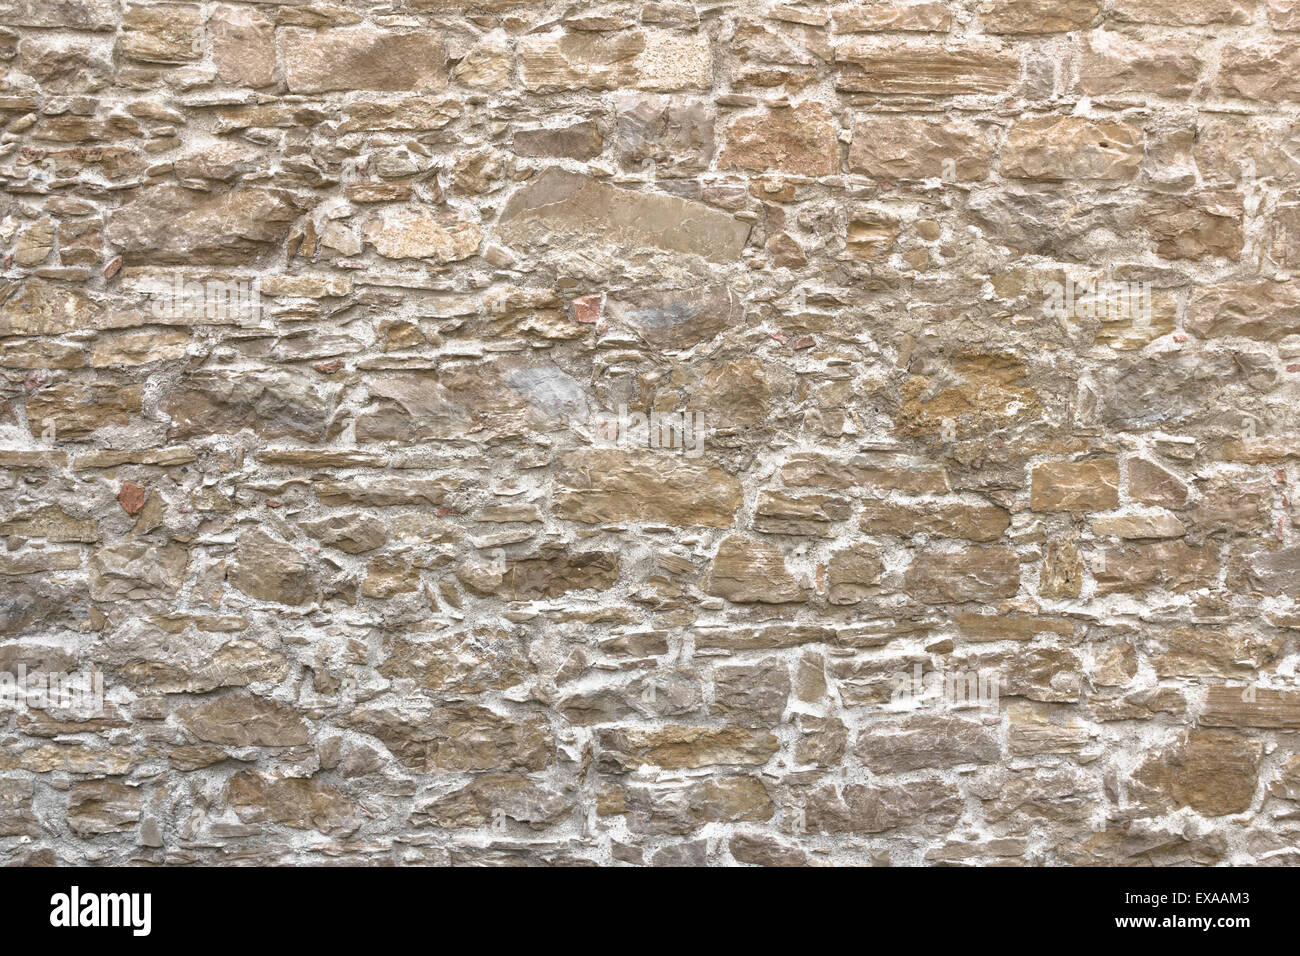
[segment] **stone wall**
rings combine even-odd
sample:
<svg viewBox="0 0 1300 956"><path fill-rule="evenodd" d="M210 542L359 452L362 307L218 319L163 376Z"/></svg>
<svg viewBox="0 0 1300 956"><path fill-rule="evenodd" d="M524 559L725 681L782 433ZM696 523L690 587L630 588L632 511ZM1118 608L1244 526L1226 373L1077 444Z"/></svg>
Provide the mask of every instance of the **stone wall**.
<svg viewBox="0 0 1300 956"><path fill-rule="evenodd" d="M14 863L1181 864L1300 863L1300 693L1296 681L1300 557L1290 481L1299 476L1300 5L1293 0L922 0L681 3L0 0L0 383L0 858ZM15 681L84 680L85 694L17 694Z"/></svg>

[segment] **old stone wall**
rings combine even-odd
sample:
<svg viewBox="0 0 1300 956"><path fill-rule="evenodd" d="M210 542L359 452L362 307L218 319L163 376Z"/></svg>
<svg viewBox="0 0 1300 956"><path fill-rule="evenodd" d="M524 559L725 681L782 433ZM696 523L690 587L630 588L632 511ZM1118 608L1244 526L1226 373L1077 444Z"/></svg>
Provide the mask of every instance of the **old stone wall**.
<svg viewBox="0 0 1300 956"><path fill-rule="evenodd" d="M1300 4L1293 0L933 0L682 2L0 0L0 693L0 858L13 863L1253 864L1300 863L1300 689L1296 689L1300 436Z"/></svg>

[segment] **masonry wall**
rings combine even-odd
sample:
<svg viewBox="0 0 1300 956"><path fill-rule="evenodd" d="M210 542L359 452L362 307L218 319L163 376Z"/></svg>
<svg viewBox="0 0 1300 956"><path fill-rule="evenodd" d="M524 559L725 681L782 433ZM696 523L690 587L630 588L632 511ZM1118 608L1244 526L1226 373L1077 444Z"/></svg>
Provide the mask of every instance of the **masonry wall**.
<svg viewBox="0 0 1300 956"><path fill-rule="evenodd" d="M1300 5L1293 0L985 0L842 3L211 2L0 0L0 670L0 858L9 863L1296 864L1300 822L1296 408L1300 392ZM15 682L84 677L89 694L43 701Z"/></svg>

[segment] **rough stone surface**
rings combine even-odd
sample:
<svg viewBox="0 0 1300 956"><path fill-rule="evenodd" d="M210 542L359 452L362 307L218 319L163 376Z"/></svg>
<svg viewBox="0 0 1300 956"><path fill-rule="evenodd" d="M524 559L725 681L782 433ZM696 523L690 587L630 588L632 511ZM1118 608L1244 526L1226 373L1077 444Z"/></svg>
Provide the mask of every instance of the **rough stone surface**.
<svg viewBox="0 0 1300 956"><path fill-rule="evenodd" d="M0 672L96 673L105 687L98 710L0 706L0 862L111 865L339 864L862 865L1263 865L1295 862L1300 800L1300 425L1300 2L1289 0L897 0L687 3L239 0L0 0Z"/></svg>

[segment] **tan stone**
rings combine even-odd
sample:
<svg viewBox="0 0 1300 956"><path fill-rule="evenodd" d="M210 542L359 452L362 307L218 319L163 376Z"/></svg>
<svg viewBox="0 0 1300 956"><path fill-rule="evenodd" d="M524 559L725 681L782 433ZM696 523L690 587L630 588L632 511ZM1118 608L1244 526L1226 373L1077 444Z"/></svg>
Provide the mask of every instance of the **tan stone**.
<svg viewBox="0 0 1300 956"><path fill-rule="evenodd" d="M797 764L811 764L826 768L838 766L845 754L848 737L848 728L839 718L799 715L798 720L799 735L796 739L794 757Z"/></svg>
<svg viewBox="0 0 1300 956"><path fill-rule="evenodd" d="M343 725L378 738L403 765L417 772L535 771L549 765L554 757L555 742L548 721L539 714L504 716L484 707L472 704L435 704L427 700L405 701L403 706L387 703L365 704L353 710L342 719Z"/></svg>
<svg viewBox="0 0 1300 956"><path fill-rule="evenodd" d="M324 834L345 833L355 829L361 823L355 805L338 790L312 778L278 777L244 770L232 777L229 784L229 803L242 822L261 822L281 824L300 829L314 829Z"/></svg>
<svg viewBox="0 0 1300 956"><path fill-rule="evenodd" d="M1107 516L1094 519L1092 526L1093 534L1099 536L1113 536L1128 539L1159 538L1181 537L1185 532L1185 526L1177 517L1168 513L1152 513L1148 514Z"/></svg>
<svg viewBox="0 0 1300 956"><path fill-rule="evenodd" d="M577 89L607 90L630 86L648 90L672 90L706 87L711 79L712 58L707 38L702 34L690 35L651 30L647 31L624 31L615 35L557 31L524 36L518 44L520 70L525 88L539 91Z"/></svg>
<svg viewBox="0 0 1300 956"><path fill-rule="evenodd" d="M883 785L847 784L838 793L830 787L820 787L803 794L803 823L809 833L848 833L867 834L882 833L904 825L928 825L939 828L951 827L961 815L961 799L957 789L945 781L923 778L904 785Z"/></svg>
<svg viewBox="0 0 1300 956"><path fill-rule="evenodd" d="M724 146L719 161L720 168L747 170L757 172L779 171L812 177L832 175L840 171L840 153L837 124L826 104L808 100L793 109L782 109L755 116L740 116L726 128Z"/></svg>
<svg viewBox="0 0 1300 956"><path fill-rule="evenodd" d="M180 723L200 741L230 746L285 747L305 744L310 740L307 725L298 713L281 704L245 694L218 697L181 708L176 712Z"/></svg>
<svg viewBox="0 0 1300 956"><path fill-rule="evenodd" d="M1254 5L1241 0L1115 0L1110 12L1111 17L1122 22L1174 26L1201 25L1223 23L1240 25L1250 23Z"/></svg>
<svg viewBox="0 0 1300 956"><path fill-rule="evenodd" d="M1020 62L1017 55L993 44L975 43L955 44L948 47L910 42L890 45L868 40L847 39L835 46L835 62L850 64L858 69L842 71L837 81L838 89L873 93L926 96L957 96L965 94L1008 94L1020 81Z"/></svg>
<svg viewBox="0 0 1300 956"><path fill-rule="evenodd" d="M139 385L127 385L106 381L61 383L39 391L28 398L26 405L29 422L37 434L52 426L56 436L63 438L80 438L107 426L128 424L141 410L142 390Z"/></svg>
<svg viewBox="0 0 1300 956"><path fill-rule="evenodd" d="M475 779L465 786L444 795L419 803L413 814L413 823L444 828L480 828L513 820L535 830L541 830L562 820L573 808L572 798L523 776L512 774L490 774Z"/></svg>
<svg viewBox="0 0 1300 956"><path fill-rule="evenodd" d="M966 764L996 762L1001 754L995 730L979 721L952 716L915 715L896 721L874 721L859 734L853 752L871 772L878 774L904 772L928 768L947 768Z"/></svg>
<svg viewBox="0 0 1300 956"><path fill-rule="evenodd" d="M1045 116L1019 120L1007 135L1002 150L1001 166L1003 175L1016 178L1051 180L1132 180L1136 175L1143 156L1143 138L1141 129L1128 122L1074 117Z"/></svg>
<svg viewBox="0 0 1300 956"><path fill-rule="evenodd" d="M778 739L769 732L740 728L707 728L670 725L651 729L612 729L599 731L600 748L615 753L620 763L647 764L668 769L693 769L715 765L761 765L767 762L778 749Z"/></svg>
<svg viewBox="0 0 1300 956"><path fill-rule="evenodd" d="M737 603L758 602L776 604L807 601L807 594L790 573L780 550L771 545L739 535L730 535L720 543L711 567L704 591Z"/></svg>
<svg viewBox="0 0 1300 956"><path fill-rule="evenodd" d="M733 725L755 727L771 726L779 722L786 706L791 686L787 666L779 658L768 658L755 664L718 667L714 673L714 700L711 712Z"/></svg>
<svg viewBox="0 0 1300 956"><path fill-rule="evenodd" d="M1223 731L1192 731L1170 746L1152 753L1133 774L1133 784L1142 791L1151 793L1149 799L1158 806L1162 803L1176 807L1189 807L1208 816L1219 816L1246 811L1250 808L1256 788L1263 746L1234 733Z"/></svg>
<svg viewBox="0 0 1300 956"><path fill-rule="evenodd" d="M252 529L241 534L236 545L234 561L229 577L232 586L253 598L290 605L307 604L315 598L317 583L315 575L297 547L275 538L262 529Z"/></svg>
<svg viewBox="0 0 1300 956"><path fill-rule="evenodd" d="M392 259L432 259L436 264L464 260L476 254L483 239L482 231L472 223L438 216L430 209L419 206L386 207L367 222L363 233L365 241L373 245L380 256Z"/></svg>
<svg viewBox="0 0 1300 956"><path fill-rule="evenodd" d="M197 4L175 3L145 5L128 4L123 14L121 48L123 55L131 59L160 64L175 64L198 60L202 58L202 7Z"/></svg>
<svg viewBox="0 0 1300 956"><path fill-rule="evenodd" d="M552 244L557 237L587 237L613 245L650 246L669 251L694 254L713 261L734 261L745 247L751 226L702 204L658 193L640 193L596 182L585 176L551 168L512 195L501 215L501 235L510 241Z"/></svg>
<svg viewBox="0 0 1300 956"><path fill-rule="evenodd" d="M190 555L181 545L152 546L142 541L127 540L95 550L89 559L89 585L91 598L96 601L142 600L174 597L183 584Z"/></svg>
<svg viewBox="0 0 1300 956"><path fill-rule="evenodd" d="M224 264L247 264L285 238L298 212L287 192L253 186L215 194L197 192L168 184L141 188L136 197L110 214L106 237L134 259L186 265L201 262Z"/></svg>
<svg viewBox="0 0 1300 956"><path fill-rule="evenodd" d="M1010 525L1010 516L1004 509L991 505L974 505L922 502L896 503L869 499L863 503L862 515L859 526L864 533L902 535L926 534L931 536L960 538L980 542L990 542L999 539Z"/></svg>
<svg viewBox="0 0 1300 956"><path fill-rule="evenodd" d="M1210 256L1220 256L1234 260L1240 258L1244 243L1244 202L1240 193L1233 189L1208 189L1186 196L1156 196L1147 201L1143 210L1144 227L1157 239L1156 251L1164 258L1198 260Z"/></svg>
<svg viewBox="0 0 1300 956"><path fill-rule="evenodd" d="M832 456L816 453L802 453L791 456L781 469L781 479L788 486L806 486L839 489L867 489L885 491L897 491L913 494L941 494L951 490L946 470L928 463L921 465L885 460L876 461L866 456L838 460Z"/></svg>
<svg viewBox="0 0 1300 956"><path fill-rule="evenodd" d="M880 2L873 0L834 8L831 12L831 19L837 34L881 31L948 32L952 21L952 12L947 4L933 0L908 0L904 2Z"/></svg>
<svg viewBox="0 0 1300 956"><path fill-rule="evenodd" d="M1166 588L1179 593L1213 585L1218 573L1220 564L1216 545L1208 543L1202 546L1192 546L1178 539L1147 544L1132 544L1102 549L1092 563L1092 571L1097 583L1097 595L1121 592L1138 592L1153 588Z"/></svg>
<svg viewBox="0 0 1300 956"><path fill-rule="evenodd" d="M1129 496L1135 501L1146 504L1175 508L1179 508L1186 502L1189 492L1185 483L1174 474L1147 459L1131 457L1127 460Z"/></svg>
<svg viewBox="0 0 1300 956"><path fill-rule="evenodd" d="M263 87L271 85L275 79L276 56L274 37L274 22L271 17L255 9L227 6L220 6L209 16L207 26L212 38L213 61L221 81L236 86Z"/></svg>
<svg viewBox="0 0 1300 956"><path fill-rule="evenodd" d="M875 591L881 580L883 572L883 564L879 550L859 544L853 548L837 551L831 555L827 563L826 579L827 585L827 600L832 604L853 604L864 600Z"/></svg>
<svg viewBox="0 0 1300 956"><path fill-rule="evenodd" d="M1199 721L1202 726L1247 728L1300 729L1300 693L1252 686L1213 685L1209 688Z"/></svg>
<svg viewBox="0 0 1300 956"><path fill-rule="evenodd" d="M563 456L555 479L554 506L557 517L589 524L625 521L649 521L681 527L695 526L730 527L742 502L740 482L717 467L664 455L640 454L609 450L583 450Z"/></svg>
<svg viewBox="0 0 1300 956"><path fill-rule="evenodd" d="M1222 50L1216 88L1224 95L1268 102L1293 102L1300 98L1300 82L1296 79L1300 58L1300 44L1291 38L1270 37L1229 41Z"/></svg>
<svg viewBox="0 0 1300 956"><path fill-rule="evenodd" d="M1041 34L1085 30L1092 24L1100 9L1099 3L1094 0L1047 0L1043 3L1032 0L983 0L978 8L981 25L985 32L996 34Z"/></svg>
<svg viewBox="0 0 1300 956"><path fill-rule="evenodd" d="M905 573L905 589L913 598L928 604L956 603L966 601L988 601L1015 596L1019 589L1019 563L1014 552L1008 547L972 548L949 552L925 552L917 555Z"/></svg>
<svg viewBox="0 0 1300 956"><path fill-rule="evenodd" d="M1119 477L1118 461L1114 457L1076 462L1045 462L1035 466L1031 476L1030 506L1033 511L1102 511L1117 508L1119 501L1118 493Z"/></svg>
<svg viewBox="0 0 1300 956"><path fill-rule="evenodd" d="M1268 21L1274 30L1294 32L1300 30L1300 9L1294 0L1267 0L1266 4Z"/></svg>
<svg viewBox="0 0 1300 956"><path fill-rule="evenodd" d="M81 838L129 830L136 826L141 816L142 797L139 788L114 781L101 780L76 782L69 792L66 819L68 826Z"/></svg>
<svg viewBox="0 0 1300 956"><path fill-rule="evenodd" d="M1172 97L1184 97L1192 92L1201 72L1203 61L1196 40L1192 38L1158 41L1130 39L1120 32L1096 32L1085 39L1085 48L1079 60L1079 89L1091 96L1121 93L1138 93Z"/></svg>
<svg viewBox="0 0 1300 956"><path fill-rule="evenodd" d="M1151 632L1149 640L1156 646L1148 649L1150 661L1158 677L1189 677L1206 676L1227 678L1252 676L1257 670L1276 663L1281 654L1282 638L1254 634L1242 628L1192 627L1172 627Z"/></svg>
<svg viewBox="0 0 1300 956"><path fill-rule="evenodd" d="M848 518L851 510L850 503L842 497L823 494L790 494L785 492L765 490L761 492L755 510L753 529L766 533L804 535L827 537L833 535L833 524Z"/></svg>
<svg viewBox="0 0 1300 956"><path fill-rule="evenodd" d="M290 27L279 32L285 67L285 79L290 91L296 93L317 93L336 90L379 90L418 92L440 89L446 84L446 59L442 39L430 32L385 32L366 25L310 32Z"/></svg>
<svg viewBox="0 0 1300 956"><path fill-rule="evenodd" d="M899 179L954 178L959 181L984 179L988 176L992 154L989 135L976 124L959 120L870 116L859 118L854 124L848 164L852 171L880 178Z"/></svg>
<svg viewBox="0 0 1300 956"><path fill-rule="evenodd" d="M1189 331L1204 338L1238 336L1268 341L1274 341L1287 335L1300 334L1300 284L1293 282L1253 281L1244 283L1226 283L1197 288L1194 292L1188 307L1186 326Z"/></svg>
<svg viewBox="0 0 1300 956"><path fill-rule="evenodd" d="M1041 597L1053 600L1066 600L1080 597L1084 574L1084 562L1078 546L1078 539L1072 536L1051 537L1044 543L1043 558L1039 573L1038 593Z"/></svg>

